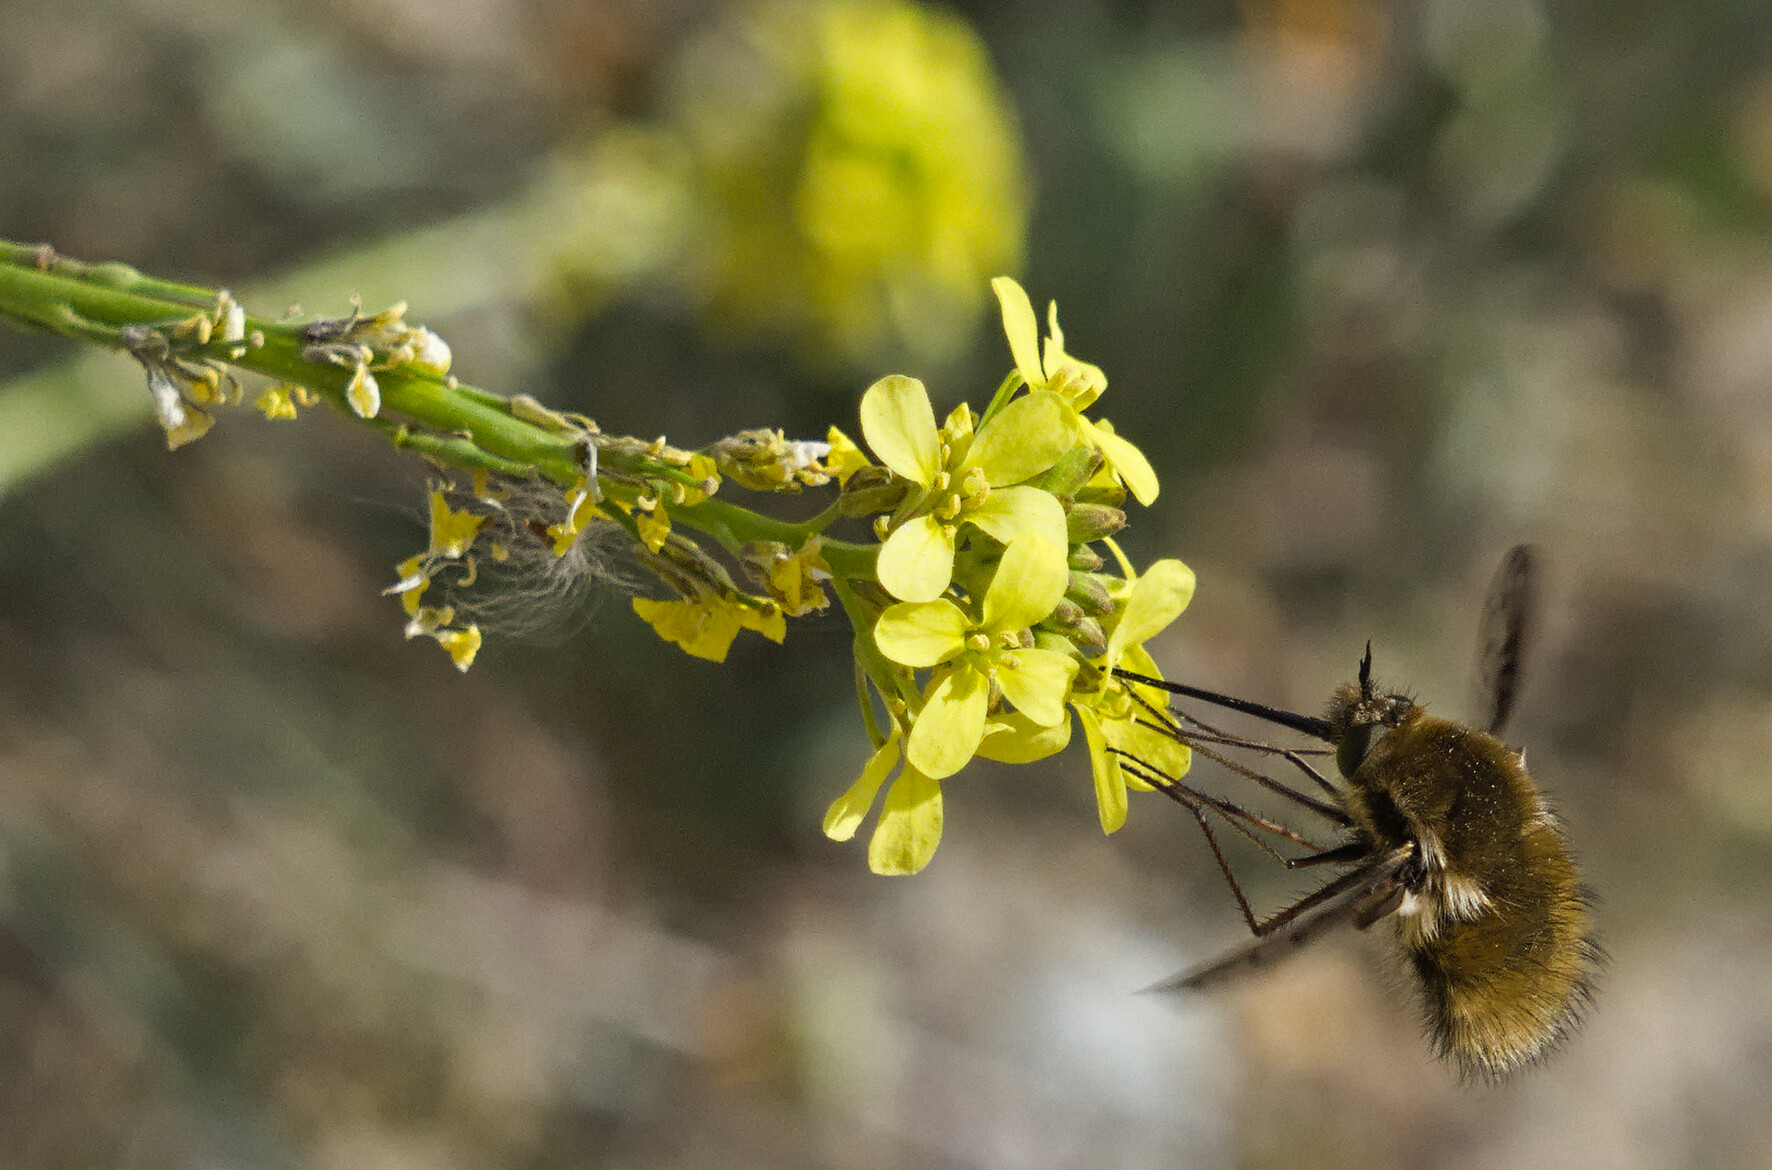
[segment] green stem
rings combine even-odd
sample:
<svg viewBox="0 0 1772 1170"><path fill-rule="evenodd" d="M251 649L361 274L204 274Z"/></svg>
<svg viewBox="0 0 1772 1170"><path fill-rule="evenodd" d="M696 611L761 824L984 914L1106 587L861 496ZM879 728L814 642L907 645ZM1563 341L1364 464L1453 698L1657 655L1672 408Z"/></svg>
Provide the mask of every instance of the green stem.
<svg viewBox="0 0 1772 1170"><path fill-rule="evenodd" d="M582 476L579 436L514 415L509 399L456 380L406 368L377 371L382 413L374 420L358 420L345 398L352 370L303 355L310 343L304 326L248 316L247 335L263 343L244 346L218 340L182 352L182 356L207 359L312 390L349 419L369 422L399 446L413 448L440 462L470 470L485 469L508 475L538 474L567 489ZM125 350L125 326L163 327L215 308L218 290L151 278L124 264L90 264L57 255L49 248L0 240L0 318L116 350ZM796 549L831 521L829 512L804 523L781 522L719 498L669 507L673 519L716 538L732 553L749 541L778 541ZM600 464L615 473L697 487L700 482L676 465L642 452L603 451ZM877 546L827 540L821 553L835 575L873 578ZM625 499L634 491L610 484L612 495Z"/></svg>
<svg viewBox="0 0 1772 1170"><path fill-rule="evenodd" d="M856 661L873 681L882 696L896 693L908 709L916 710L922 700L915 689L913 672L887 659L879 649L872 633L878 613L858 596L844 577L836 575L831 584L856 634L854 648ZM862 699L870 727L874 725L869 704L863 687Z"/></svg>

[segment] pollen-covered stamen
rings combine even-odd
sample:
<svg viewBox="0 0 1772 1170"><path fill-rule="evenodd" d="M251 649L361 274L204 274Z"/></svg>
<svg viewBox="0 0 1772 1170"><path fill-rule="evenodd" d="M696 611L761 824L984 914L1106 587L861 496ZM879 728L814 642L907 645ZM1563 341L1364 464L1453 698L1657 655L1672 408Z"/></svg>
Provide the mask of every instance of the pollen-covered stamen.
<svg viewBox="0 0 1772 1170"><path fill-rule="evenodd" d="M956 490L958 496L966 508L973 508L982 504L989 495L991 491L986 473L981 468L973 467L965 472Z"/></svg>

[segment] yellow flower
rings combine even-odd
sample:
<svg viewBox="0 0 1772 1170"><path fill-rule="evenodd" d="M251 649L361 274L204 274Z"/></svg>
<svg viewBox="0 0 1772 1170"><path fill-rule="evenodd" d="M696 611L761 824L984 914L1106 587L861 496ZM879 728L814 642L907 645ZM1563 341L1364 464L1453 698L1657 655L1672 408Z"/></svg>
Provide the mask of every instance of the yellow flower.
<svg viewBox="0 0 1772 1170"><path fill-rule="evenodd" d="M1000 303L1003 324L1019 374L1031 390L1047 390L1059 395L1073 411L1087 440L1101 450L1104 459L1140 503L1148 506L1158 496L1158 480L1139 448L1117 435L1106 421L1094 422L1081 416L1081 411L1093 404L1106 389L1106 376L1099 367L1078 360L1065 353L1055 302L1049 303L1049 332L1042 355L1034 311L1025 291L1010 277L997 277L991 282Z"/></svg>
<svg viewBox="0 0 1772 1170"><path fill-rule="evenodd" d="M983 599L980 617L975 620L947 599L899 603L884 611L874 629L875 642L885 658L911 668L932 668L926 699L909 732L906 749L910 763L935 780L955 774L968 763L984 739L993 686L1034 725L1045 727L1065 722L1064 702L1079 662L1067 653L1035 647L1022 635L1053 612L1070 579L1062 554L1037 534L1024 533L1010 542Z"/></svg>
<svg viewBox="0 0 1772 1170"><path fill-rule="evenodd" d="M767 594L782 606L786 616L796 617L828 607L829 600L822 583L831 579L831 573L819 554L825 543L824 537L810 537L797 552L778 542L759 542L746 546L746 561L767 583Z"/></svg>
<svg viewBox="0 0 1772 1170"><path fill-rule="evenodd" d="M717 468L744 487L756 491L797 491L806 486L821 486L828 482L830 474L823 461L830 454L830 444L823 442L787 439L781 429L755 428L736 433L714 444L710 455Z"/></svg>
<svg viewBox="0 0 1772 1170"><path fill-rule="evenodd" d="M441 630L432 635L450 655L457 669L465 673L471 666L482 643L482 637L477 625L471 624L462 629Z"/></svg>
<svg viewBox="0 0 1772 1170"><path fill-rule="evenodd" d="M650 551L657 553L663 546L671 530L669 516L662 501L655 501L652 508L637 507L633 513L637 530L642 542Z"/></svg>
<svg viewBox="0 0 1772 1170"><path fill-rule="evenodd" d="M1015 400L972 434L969 413L957 411L947 432L937 430L933 410L922 382L894 374L876 382L865 394L860 409L864 438L885 467L922 488L921 498L897 521L878 554L877 579L893 596L905 601L930 601L940 596L951 582L956 540L961 526L970 523L1006 545L1022 533L1036 533L1057 550L1068 547L1063 509L1054 495L1021 482L1047 470L1076 442L1068 410L1056 395L1041 392Z"/></svg>
<svg viewBox="0 0 1772 1170"><path fill-rule="evenodd" d="M1119 591L1106 653L1094 662L1101 678L1098 691L1072 694L1071 699L1089 747L1100 820L1105 833L1112 833L1124 824L1127 812L1127 787L1149 787L1124 772L1111 748L1133 755L1160 774L1178 778L1186 772L1192 756L1187 746L1144 725L1149 716L1134 697L1134 686L1111 673L1117 665L1157 679L1161 676L1142 643L1175 620L1191 600L1195 584L1194 574L1180 560L1156 561L1143 575L1137 575L1111 540L1108 545L1121 561L1126 578ZM1165 701L1161 692L1147 686L1135 692L1159 706Z"/></svg>
<svg viewBox="0 0 1772 1170"><path fill-rule="evenodd" d="M894 350L927 364L962 352L983 305L979 297L990 274L1016 264L1022 252L1028 190L1012 108L976 33L958 15L908 0L772 2L729 6L730 18L713 26L709 35L743 48L744 69L693 70L675 90L677 118L693 154L691 199L707 242L699 264L709 313L724 330L791 338L799 354L857 364Z"/></svg>
<svg viewBox="0 0 1772 1170"><path fill-rule="evenodd" d="M566 494L567 516L565 520L546 526L545 532L552 541L553 552L556 557L564 556L571 548L582 531L600 514L593 486L588 479L581 479L575 487Z"/></svg>
<svg viewBox="0 0 1772 1170"><path fill-rule="evenodd" d="M360 359L354 370L345 392L346 398L352 410L359 416L366 419L376 417L380 408L380 396L379 385L365 360Z"/></svg>
<svg viewBox="0 0 1772 1170"><path fill-rule="evenodd" d="M213 416L187 400L180 387L165 365L157 362L151 363L144 359L150 392L154 402L157 418L165 433L169 450L176 449L201 437L211 429L214 421Z"/></svg>
<svg viewBox="0 0 1772 1170"><path fill-rule="evenodd" d="M678 646L691 655L716 662L723 662L741 627L734 606L707 597L696 601L635 598L632 602L633 611L652 626L661 638Z"/></svg>
<svg viewBox="0 0 1772 1170"><path fill-rule="evenodd" d="M399 594L408 616L416 615L421 603L421 599L430 582L430 574L426 567L427 558L423 553L407 559L398 566L399 579L394 585L383 591L383 595Z"/></svg>

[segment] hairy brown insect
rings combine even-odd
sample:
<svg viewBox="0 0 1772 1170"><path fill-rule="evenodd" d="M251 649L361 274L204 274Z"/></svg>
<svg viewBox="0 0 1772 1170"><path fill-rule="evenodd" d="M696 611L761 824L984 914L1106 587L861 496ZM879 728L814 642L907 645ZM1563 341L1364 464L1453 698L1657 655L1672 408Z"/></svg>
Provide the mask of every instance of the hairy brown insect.
<svg viewBox="0 0 1772 1170"><path fill-rule="evenodd" d="M1406 694L1381 691L1372 678L1370 645L1354 682L1337 689L1322 720L1186 686L1119 672L1132 682L1241 711L1329 743L1343 782L1330 782L1300 753L1229 735L1185 713L1149 705L1150 725L1278 793L1340 831L1342 843L1326 848L1221 798L1206 795L1127 756L1121 765L1190 808L1256 937L1242 946L1152 987L1153 991L1197 990L1277 960L1337 926L1365 928L1388 916L1421 990L1436 1051L1469 1075L1495 1080L1544 1057L1579 1024L1602 953L1593 938L1589 895L1578 879L1561 826L1526 772L1523 754L1498 738L1512 709L1527 640L1534 569L1530 547L1520 545L1508 553L1492 585L1482 624L1489 721L1483 730L1431 715ZM1250 838L1288 868L1343 864L1348 870L1263 922L1255 918L1217 843L1208 812ZM1216 751L1224 746L1276 755L1299 768L1328 795L1321 800L1242 766ZM1273 847L1281 839L1313 849L1290 859Z"/></svg>

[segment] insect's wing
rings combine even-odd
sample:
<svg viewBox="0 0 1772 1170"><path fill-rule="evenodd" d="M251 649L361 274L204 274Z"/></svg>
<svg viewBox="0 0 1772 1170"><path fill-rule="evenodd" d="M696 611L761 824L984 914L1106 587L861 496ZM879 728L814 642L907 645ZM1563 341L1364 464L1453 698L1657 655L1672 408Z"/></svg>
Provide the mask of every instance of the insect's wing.
<svg viewBox="0 0 1772 1170"><path fill-rule="evenodd" d="M1298 916L1272 933L1255 938L1215 958L1144 989L1148 993L1170 993L1201 990L1287 958L1303 946L1338 927L1351 924L1363 929L1398 908L1404 891L1401 875L1414 853L1413 845L1404 845L1356 873L1362 876L1345 890L1309 912Z"/></svg>
<svg viewBox="0 0 1772 1170"><path fill-rule="evenodd" d="M1483 696L1488 715L1486 728L1491 734L1500 735L1511 714L1521 681L1521 672L1531 632L1536 579L1536 559L1532 546L1523 544L1513 547L1504 557L1490 585L1484 607L1479 634L1480 641Z"/></svg>

